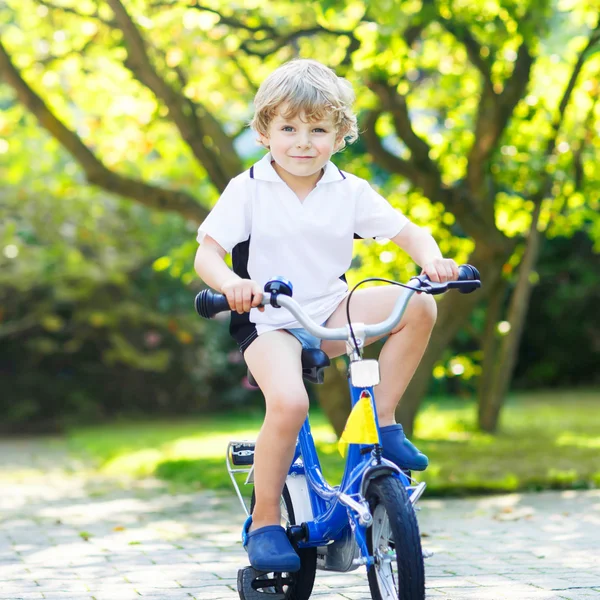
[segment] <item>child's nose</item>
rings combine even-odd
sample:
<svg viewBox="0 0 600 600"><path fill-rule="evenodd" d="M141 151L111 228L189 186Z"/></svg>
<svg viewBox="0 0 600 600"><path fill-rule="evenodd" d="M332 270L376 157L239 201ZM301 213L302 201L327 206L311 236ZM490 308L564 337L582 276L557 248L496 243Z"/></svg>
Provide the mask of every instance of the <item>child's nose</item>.
<svg viewBox="0 0 600 600"><path fill-rule="evenodd" d="M297 146L300 147L310 147L311 143L310 138L308 135L300 135L297 141Z"/></svg>

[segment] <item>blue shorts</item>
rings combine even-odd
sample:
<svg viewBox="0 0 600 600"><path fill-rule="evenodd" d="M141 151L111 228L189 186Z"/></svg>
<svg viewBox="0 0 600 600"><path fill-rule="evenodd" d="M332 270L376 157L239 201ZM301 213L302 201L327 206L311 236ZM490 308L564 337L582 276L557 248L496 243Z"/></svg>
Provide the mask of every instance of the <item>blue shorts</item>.
<svg viewBox="0 0 600 600"><path fill-rule="evenodd" d="M285 330L291 334L299 340L301 344L303 349L319 349L321 345L322 340L316 337L305 329L303 328L295 328Z"/></svg>
<svg viewBox="0 0 600 600"><path fill-rule="evenodd" d="M303 349L320 348L322 340L314 336L305 329L303 328L285 329L287 331L299 340ZM250 345L258 336L255 325L251 324L249 328L250 332L241 329L232 334L234 338L238 343L242 355ZM324 326L326 322L321 325Z"/></svg>

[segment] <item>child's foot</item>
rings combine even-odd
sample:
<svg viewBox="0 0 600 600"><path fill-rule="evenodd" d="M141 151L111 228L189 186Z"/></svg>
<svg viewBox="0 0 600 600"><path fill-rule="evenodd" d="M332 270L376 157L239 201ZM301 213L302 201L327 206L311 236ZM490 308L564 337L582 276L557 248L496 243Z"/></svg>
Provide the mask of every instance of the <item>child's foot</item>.
<svg viewBox="0 0 600 600"><path fill-rule="evenodd" d="M273 572L295 572L300 570L300 558L292 546L283 527L279 525L272 525L249 531L252 521L251 515L244 524L242 534L242 543L247 552L251 566L258 571Z"/></svg>
<svg viewBox="0 0 600 600"><path fill-rule="evenodd" d="M380 428L381 437L381 441L383 449L383 458L389 460L401 468L416 471L422 471L426 469L428 465L428 460L427 456L420 452L407 438L400 423Z"/></svg>

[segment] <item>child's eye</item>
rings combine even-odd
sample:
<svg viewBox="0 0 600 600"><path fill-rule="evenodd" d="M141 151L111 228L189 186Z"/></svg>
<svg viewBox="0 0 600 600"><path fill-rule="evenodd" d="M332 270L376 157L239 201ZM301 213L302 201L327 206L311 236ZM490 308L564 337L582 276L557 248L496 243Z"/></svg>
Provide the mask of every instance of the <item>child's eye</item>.
<svg viewBox="0 0 600 600"><path fill-rule="evenodd" d="M324 133L326 132L325 129L318 127L320 128L316 128L312 131L320 133Z"/></svg>
<svg viewBox="0 0 600 600"><path fill-rule="evenodd" d="M293 131L293 127L291 126L283 126L282 129L282 131Z"/></svg>

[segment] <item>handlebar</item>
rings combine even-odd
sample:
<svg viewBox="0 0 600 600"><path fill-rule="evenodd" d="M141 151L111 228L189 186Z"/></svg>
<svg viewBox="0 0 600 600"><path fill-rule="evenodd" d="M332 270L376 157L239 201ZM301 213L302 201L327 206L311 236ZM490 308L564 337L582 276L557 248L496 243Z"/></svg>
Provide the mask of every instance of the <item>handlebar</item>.
<svg viewBox="0 0 600 600"><path fill-rule="evenodd" d="M434 295L443 293L449 289L457 289L462 293L470 293L481 286L480 275L477 269L470 265L459 265L459 280L440 283L433 282L424 274L411 278L409 288L398 299L389 317L380 323L364 326L365 337L374 337L386 334L398 324L412 295L417 291ZM348 340L350 335L348 326L334 329L323 327L312 320L292 297L282 293L274 294L264 292L261 305L271 304L287 309L305 329L318 338L329 340ZM231 311L226 296L206 288L195 297L195 309L202 318L211 318L220 312Z"/></svg>

